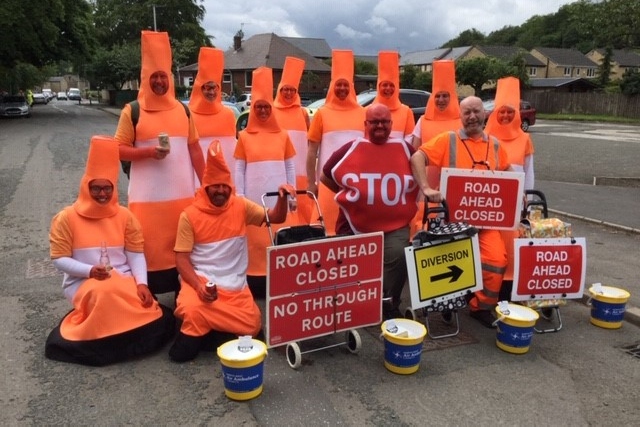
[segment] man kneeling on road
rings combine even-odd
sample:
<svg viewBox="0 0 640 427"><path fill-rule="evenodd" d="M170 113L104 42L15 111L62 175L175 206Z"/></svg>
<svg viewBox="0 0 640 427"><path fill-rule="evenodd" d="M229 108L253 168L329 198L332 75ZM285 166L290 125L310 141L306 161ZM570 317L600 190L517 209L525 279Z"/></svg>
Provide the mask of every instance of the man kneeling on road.
<svg viewBox="0 0 640 427"><path fill-rule="evenodd" d="M389 137L392 127L391 112L384 104L373 104L366 110L365 131L365 138L360 137L346 144L332 154L323 168L320 181L335 193L340 210L336 225L336 234L353 234L384 231L384 251L383 292L385 298L390 298L390 304L384 304L383 317L387 319L401 316L399 309L401 295L407 276L407 268L405 263L404 248L410 244L409 223L416 213L418 189L412 175L409 160L415 149L403 140Z"/></svg>
<svg viewBox="0 0 640 427"><path fill-rule="evenodd" d="M170 358L178 363L195 359L207 337L217 345L243 335L257 336L261 328L261 314L246 283L248 259L246 228L248 224L259 226L266 221L264 208L246 198L235 197L230 171L225 161L218 141L214 140L208 149L206 166L201 187L196 194L194 203L184 210L180 216L175 247L177 268L181 278L181 291L178 296L175 314L183 323L169 354ZM295 189L287 184L278 187L279 196L276 205L267 212L271 222L280 223L284 221L288 210L287 196L295 197Z"/></svg>

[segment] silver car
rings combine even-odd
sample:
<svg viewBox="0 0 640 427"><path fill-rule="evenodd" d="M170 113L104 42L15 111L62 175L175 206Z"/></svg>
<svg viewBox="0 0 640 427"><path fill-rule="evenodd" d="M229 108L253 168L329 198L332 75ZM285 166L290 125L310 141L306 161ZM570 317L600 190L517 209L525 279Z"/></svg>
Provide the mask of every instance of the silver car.
<svg viewBox="0 0 640 427"><path fill-rule="evenodd" d="M30 108L28 104L25 96L21 95L6 95L0 99L0 116L5 117L30 117Z"/></svg>

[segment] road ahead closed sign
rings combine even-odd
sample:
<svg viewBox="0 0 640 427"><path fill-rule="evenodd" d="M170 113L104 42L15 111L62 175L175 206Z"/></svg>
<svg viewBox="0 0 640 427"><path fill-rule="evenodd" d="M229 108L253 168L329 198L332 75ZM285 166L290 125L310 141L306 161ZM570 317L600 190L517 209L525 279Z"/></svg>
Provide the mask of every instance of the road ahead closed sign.
<svg viewBox="0 0 640 427"><path fill-rule="evenodd" d="M409 247L405 248L411 297L411 307L415 309L439 303L481 289L482 285L481 266L478 239L477 235L456 240L431 243L419 248Z"/></svg>

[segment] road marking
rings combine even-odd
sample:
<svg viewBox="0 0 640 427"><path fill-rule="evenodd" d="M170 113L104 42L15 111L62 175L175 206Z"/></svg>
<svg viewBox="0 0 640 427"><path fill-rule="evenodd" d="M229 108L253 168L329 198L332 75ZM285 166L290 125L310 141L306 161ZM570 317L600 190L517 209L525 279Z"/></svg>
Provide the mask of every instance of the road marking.
<svg viewBox="0 0 640 427"><path fill-rule="evenodd" d="M616 130L609 130L599 129L601 130L596 130L584 132L573 132L569 133L559 132L552 132L548 133L546 135L586 139L592 139L612 141L640 143L640 136L637 132Z"/></svg>

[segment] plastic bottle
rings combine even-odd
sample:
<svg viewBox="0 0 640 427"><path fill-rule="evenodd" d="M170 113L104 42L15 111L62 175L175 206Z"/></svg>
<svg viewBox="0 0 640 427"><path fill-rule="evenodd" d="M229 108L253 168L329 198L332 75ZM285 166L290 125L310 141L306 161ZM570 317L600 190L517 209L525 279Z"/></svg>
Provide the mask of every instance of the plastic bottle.
<svg viewBox="0 0 640 427"><path fill-rule="evenodd" d="M102 242L101 245L99 262L100 266L104 267L107 272L109 272L109 277L112 267L110 263L110 259L108 253L106 242Z"/></svg>

